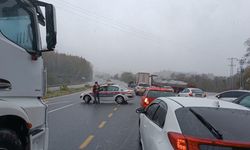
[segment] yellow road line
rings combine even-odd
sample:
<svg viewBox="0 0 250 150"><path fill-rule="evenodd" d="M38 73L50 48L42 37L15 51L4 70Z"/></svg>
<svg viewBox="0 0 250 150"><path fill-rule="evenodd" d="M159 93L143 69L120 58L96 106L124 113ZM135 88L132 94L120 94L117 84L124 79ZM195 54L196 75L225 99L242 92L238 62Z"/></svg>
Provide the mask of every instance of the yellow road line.
<svg viewBox="0 0 250 150"><path fill-rule="evenodd" d="M110 113L108 116L110 119L113 115L113 113Z"/></svg>
<svg viewBox="0 0 250 150"><path fill-rule="evenodd" d="M87 147L93 139L94 137L94 135L89 135L84 142L80 145L79 149L83 149Z"/></svg>
<svg viewBox="0 0 250 150"><path fill-rule="evenodd" d="M112 110L117 111L118 108L116 107Z"/></svg>
<svg viewBox="0 0 250 150"><path fill-rule="evenodd" d="M103 128L105 126L106 122L107 121L102 121L98 127L99 128Z"/></svg>

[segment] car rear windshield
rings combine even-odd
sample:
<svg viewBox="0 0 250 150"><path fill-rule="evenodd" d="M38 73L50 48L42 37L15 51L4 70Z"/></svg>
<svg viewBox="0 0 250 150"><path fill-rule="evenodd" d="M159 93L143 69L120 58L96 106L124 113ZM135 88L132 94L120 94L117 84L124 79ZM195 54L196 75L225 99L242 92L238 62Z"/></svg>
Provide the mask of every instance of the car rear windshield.
<svg viewBox="0 0 250 150"><path fill-rule="evenodd" d="M163 91L155 91L151 90L153 91L149 91L147 95L147 97L155 98L162 97L170 97L175 96L175 93L171 92Z"/></svg>
<svg viewBox="0 0 250 150"><path fill-rule="evenodd" d="M192 93L202 93L204 92L200 89L192 89L192 91L191 89Z"/></svg>
<svg viewBox="0 0 250 150"><path fill-rule="evenodd" d="M146 87L151 87L147 84L139 84L139 86Z"/></svg>
<svg viewBox="0 0 250 150"><path fill-rule="evenodd" d="M185 135L193 136L199 138L203 138L216 139L214 136L208 129L191 111L191 109L201 116L219 132L223 136L223 140L237 141L242 142L249 142L250 140L250 111L233 109L219 108L196 107L190 108L192 107L186 107L184 108L180 108L176 110L176 116L180 126L181 131Z"/></svg>

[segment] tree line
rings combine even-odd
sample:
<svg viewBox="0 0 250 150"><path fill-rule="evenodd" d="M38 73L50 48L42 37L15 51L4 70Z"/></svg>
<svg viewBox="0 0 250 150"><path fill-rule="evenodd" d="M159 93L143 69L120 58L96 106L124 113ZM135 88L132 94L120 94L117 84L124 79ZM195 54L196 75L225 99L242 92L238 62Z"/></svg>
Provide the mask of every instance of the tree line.
<svg viewBox="0 0 250 150"><path fill-rule="evenodd" d="M246 52L244 56L240 59L238 60L244 60L244 62L243 67L241 67L239 72L235 73L232 77L218 76L214 76L213 74L211 78L211 74L194 74L178 73L174 73L176 72L171 73L170 77L166 77L166 79L162 78L165 80L177 80L187 82L187 83L196 87L204 89L205 91L216 92L220 92L225 90L234 89L243 89L250 90L250 38L249 38L243 43L246 47ZM135 74L131 72L124 72L120 74L116 74L112 77L115 79L118 79L127 83L131 81L135 81Z"/></svg>
<svg viewBox="0 0 250 150"><path fill-rule="evenodd" d="M229 77L219 76L213 76L211 79L211 74L192 74L180 73L172 72L170 76L165 78L161 77L162 80L172 80L183 81L195 87L200 88L206 91L213 92L220 92L225 90L229 90L231 88L230 85L230 79ZM127 83L134 81L135 83L136 76L137 75L131 72L124 72L120 74L116 74L112 77L115 79L118 79Z"/></svg>
<svg viewBox="0 0 250 150"><path fill-rule="evenodd" d="M84 58L78 56L74 56L55 52L49 52L43 54L44 62L45 69L47 70L47 83L49 86L75 84L80 84L86 82L91 81L93 77L93 68L91 63Z"/></svg>

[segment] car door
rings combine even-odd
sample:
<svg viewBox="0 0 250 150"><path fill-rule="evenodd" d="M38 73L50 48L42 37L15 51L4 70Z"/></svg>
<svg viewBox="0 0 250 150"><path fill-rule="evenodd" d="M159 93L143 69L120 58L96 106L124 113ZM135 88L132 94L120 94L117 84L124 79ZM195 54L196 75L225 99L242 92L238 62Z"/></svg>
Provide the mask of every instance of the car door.
<svg viewBox="0 0 250 150"><path fill-rule="evenodd" d="M99 92L100 100L105 100L103 101L107 100L107 87L109 86L102 86L99 88Z"/></svg>
<svg viewBox="0 0 250 150"><path fill-rule="evenodd" d="M119 94L119 87L115 86L108 86L107 89L106 97L108 101L109 100L112 101L116 99L114 98L118 95L116 94Z"/></svg>
<svg viewBox="0 0 250 150"><path fill-rule="evenodd" d="M148 141L148 137L146 136L150 135L150 130L148 130L150 123L151 119L152 120L155 113L159 106L159 104L157 103L153 103L151 104L147 107L147 108L145 113L140 115L140 128L141 138L144 149L145 150L147 150Z"/></svg>
<svg viewBox="0 0 250 150"><path fill-rule="evenodd" d="M166 135L163 129L165 122L167 111L167 107L165 103L164 102L160 102L158 107L153 117L153 119L149 119L147 125L147 130L150 132L146 132L145 135L145 150L160 150L165 148L167 146L163 146L166 144Z"/></svg>

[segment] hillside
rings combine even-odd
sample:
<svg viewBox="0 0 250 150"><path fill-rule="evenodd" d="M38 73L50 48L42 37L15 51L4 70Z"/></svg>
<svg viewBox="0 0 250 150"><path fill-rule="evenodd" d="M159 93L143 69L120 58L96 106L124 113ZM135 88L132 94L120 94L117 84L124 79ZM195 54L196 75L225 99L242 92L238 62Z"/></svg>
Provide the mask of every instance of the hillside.
<svg viewBox="0 0 250 150"><path fill-rule="evenodd" d="M48 86L58 85L67 84L79 84L90 81L92 80L93 72L93 68L90 62L85 59L81 57L68 55L54 52L49 52L43 54L45 68L47 69L47 78Z"/></svg>

